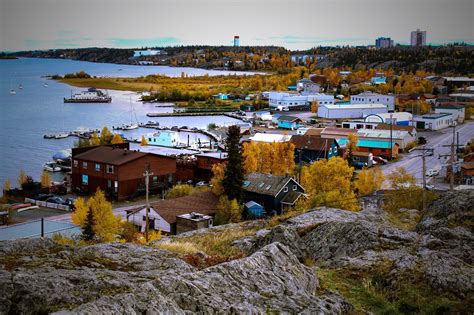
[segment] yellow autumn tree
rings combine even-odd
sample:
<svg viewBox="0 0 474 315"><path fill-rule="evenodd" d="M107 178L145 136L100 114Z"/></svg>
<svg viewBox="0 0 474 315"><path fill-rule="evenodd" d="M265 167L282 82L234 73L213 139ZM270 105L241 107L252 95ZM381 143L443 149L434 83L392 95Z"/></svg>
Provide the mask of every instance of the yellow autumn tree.
<svg viewBox="0 0 474 315"><path fill-rule="evenodd" d="M356 196L352 188L351 180L354 169L348 165L347 161L339 157L334 157L328 160L323 159L319 160L308 166L304 166L302 170L301 181L302 185L305 189L308 196L305 207L310 208L318 206L325 206L355 211L360 209Z"/></svg>
<svg viewBox="0 0 474 315"><path fill-rule="evenodd" d="M3 191L9 191L11 188L11 183L9 178L8 177L4 183L3 187Z"/></svg>
<svg viewBox="0 0 474 315"><path fill-rule="evenodd" d="M114 135L111 141L111 144L120 144L124 142L122 137L118 134L114 134Z"/></svg>
<svg viewBox="0 0 474 315"><path fill-rule="evenodd" d="M260 146L256 145L258 144L254 142L245 142L243 145L243 150L242 154L244 162L243 161L244 171L246 175L250 173L258 171L259 169Z"/></svg>
<svg viewBox="0 0 474 315"><path fill-rule="evenodd" d="M112 140L113 136L113 135L107 127L104 127L101 132L100 139L100 144L103 145L110 144Z"/></svg>
<svg viewBox="0 0 474 315"><path fill-rule="evenodd" d="M213 176L210 181L211 187L212 185L212 190L211 190L216 196L220 196L224 194L224 190L222 184L223 178L224 180L225 170L226 168L225 163L218 163L220 164L215 164L212 166L212 170Z"/></svg>
<svg viewBox="0 0 474 315"><path fill-rule="evenodd" d="M145 146L148 145L148 142L144 135L142 135L140 144L141 146Z"/></svg>
<svg viewBox="0 0 474 315"><path fill-rule="evenodd" d="M18 177L18 183L20 187L28 181L27 176L24 170L21 169Z"/></svg>
<svg viewBox="0 0 474 315"><path fill-rule="evenodd" d="M93 133L90 139L90 145L93 146L99 146L101 143L101 141L97 134L98 133Z"/></svg>
<svg viewBox="0 0 474 315"><path fill-rule="evenodd" d="M313 113L317 113L318 111L319 104L317 100L315 98L311 103L311 112Z"/></svg>
<svg viewBox="0 0 474 315"><path fill-rule="evenodd" d="M353 155L356 150L357 152L358 146L357 148L358 142L358 137L356 133L350 133L348 136L348 138L346 144L346 158L350 166L351 165L353 164Z"/></svg>
<svg viewBox="0 0 474 315"><path fill-rule="evenodd" d="M45 169L42 173L40 180L41 182L41 187L44 188L49 188L51 185L51 178L49 174Z"/></svg>
<svg viewBox="0 0 474 315"><path fill-rule="evenodd" d="M112 204L106 200L104 192L98 189L94 196L92 197L86 202L82 198L78 198L75 203L75 212L71 215L73 223L80 225L82 229L86 225L87 214L89 210L92 212L94 220L93 231L99 237L101 241L109 242L114 241L116 237L119 233L121 228L121 222L120 218L114 216L112 209Z"/></svg>
<svg viewBox="0 0 474 315"><path fill-rule="evenodd" d="M394 172L390 173L387 177L391 184L391 188L396 190L413 186L416 184L416 179L412 174L408 173L406 169L403 167L397 167Z"/></svg>
<svg viewBox="0 0 474 315"><path fill-rule="evenodd" d="M357 178L355 184L359 196L363 196L368 195L380 189L384 180L383 174L379 166L371 169L364 168L358 173Z"/></svg>
<svg viewBox="0 0 474 315"><path fill-rule="evenodd" d="M234 199L230 202L229 217L229 221L233 223L241 222L242 216L243 209L241 205L240 206L236 199Z"/></svg>

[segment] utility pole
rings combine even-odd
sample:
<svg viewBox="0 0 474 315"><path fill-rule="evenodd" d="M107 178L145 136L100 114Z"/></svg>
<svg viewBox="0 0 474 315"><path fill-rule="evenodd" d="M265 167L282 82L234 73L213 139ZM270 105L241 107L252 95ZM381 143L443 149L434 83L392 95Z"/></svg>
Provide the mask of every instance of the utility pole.
<svg viewBox="0 0 474 315"><path fill-rule="evenodd" d="M145 237L146 243L148 243L148 239L149 221L149 208L150 210L149 201L149 177L153 175L153 173L149 172L148 167L145 171L144 176L145 176L146 194L146 215L145 219L146 223L145 230Z"/></svg>
<svg viewBox="0 0 474 315"><path fill-rule="evenodd" d="M423 145L422 150L422 168L423 184L422 203L422 208L424 214L426 210L426 160L425 155L426 149L425 145Z"/></svg>
<svg viewBox="0 0 474 315"><path fill-rule="evenodd" d="M393 124L393 118L392 120L393 114L390 114L390 160L393 160L393 130L392 126Z"/></svg>
<svg viewBox="0 0 474 315"><path fill-rule="evenodd" d="M454 187L454 174L455 158L457 161L457 156L455 148L459 148L459 144L460 143L456 144L456 132L455 130L456 126L456 122L452 122L454 123L450 126L453 128L453 134L452 143L448 145L441 145L444 147L450 147L451 151L449 155L439 155L439 158L443 157L447 157L449 156L451 161L450 162L451 173L450 180L450 190L453 191Z"/></svg>

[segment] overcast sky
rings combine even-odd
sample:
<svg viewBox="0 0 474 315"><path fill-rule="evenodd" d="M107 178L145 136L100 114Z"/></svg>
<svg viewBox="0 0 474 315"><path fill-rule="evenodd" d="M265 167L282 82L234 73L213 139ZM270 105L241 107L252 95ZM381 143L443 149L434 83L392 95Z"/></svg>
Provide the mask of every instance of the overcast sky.
<svg viewBox="0 0 474 315"><path fill-rule="evenodd" d="M64 0L0 0L0 51L10 51L55 48L98 47L131 47L199 44L214 45L232 45L233 35L240 35L241 45L278 45L293 49L305 49L322 45L362 45L373 44L375 39L380 36L390 37L398 43L409 44L410 32L418 28L427 31L427 42L437 44L459 41L474 43L474 0L276 0Z"/></svg>

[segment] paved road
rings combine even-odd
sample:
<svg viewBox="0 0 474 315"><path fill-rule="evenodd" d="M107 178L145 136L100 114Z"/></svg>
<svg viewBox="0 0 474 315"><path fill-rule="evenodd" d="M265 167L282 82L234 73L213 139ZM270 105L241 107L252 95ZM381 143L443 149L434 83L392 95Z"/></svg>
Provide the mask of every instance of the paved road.
<svg viewBox="0 0 474 315"><path fill-rule="evenodd" d="M440 155L448 155L451 151L451 147L444 147L444 145L449 145L452 143L453 135L453 128L448 128L440 131L424 132L418 132L418 136L424 136L427 140L427 147L434 148L434 156L426 156L426 169L436 169L441 170L439 177L443 177L446 173L446 157L440 157ZM386 176L392 172L398 167L404 167L407 171L415 176L417 180L417 183L422 183L422 165L421 152L415 150L410 153L403 156L403 158L399 161L385 165L382 168L384 175ZM465 145L472 138L474 137L474 121L469 121L456 127L456 132L459 132L459 145ZM441 183L438 179L435 186L447 188L450 185ZM428 178L428 183L429 183L435 180L432 178Z"/></svg>
<svg viewBox="0 0 474 315"><path fill-rule="evenodd" d="M113 209L113 214L120 217L125 219L126 217L126 210L133 209L134 209L140 206L136 204L128 206L116 208ZM48 217L47 220L53 221L57 221L69 223L72 223L71 214L70 212L61 215ZM145 205L144 203L143 206Z"/></svg>

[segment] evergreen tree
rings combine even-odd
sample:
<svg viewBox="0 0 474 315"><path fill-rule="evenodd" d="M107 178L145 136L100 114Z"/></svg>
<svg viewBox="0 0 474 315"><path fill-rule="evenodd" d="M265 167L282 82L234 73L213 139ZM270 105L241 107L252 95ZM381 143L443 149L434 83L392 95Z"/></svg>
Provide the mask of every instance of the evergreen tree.
<svg viewBox="0 0 474 315"><path fill-rule="evenodd" d="M229 199L229 200L236 199L237 201L241 201L243 192L242 189L244 178L240 140L240 127L235 125L229 127L228 132L228 136L226 140L226 146L228 154L227 165L225 171L224 178L222 182L225 193Z"/></svg>
<svg viewBox="0 0 474 315"><path fill-rule="evenodd" d="M89 208L87 213L86 220L82 228L82 239L86 241L90 241L94 239L95 237L95 233L93 229L94 223L94 217L93 212L91 208Z"/></svg>

